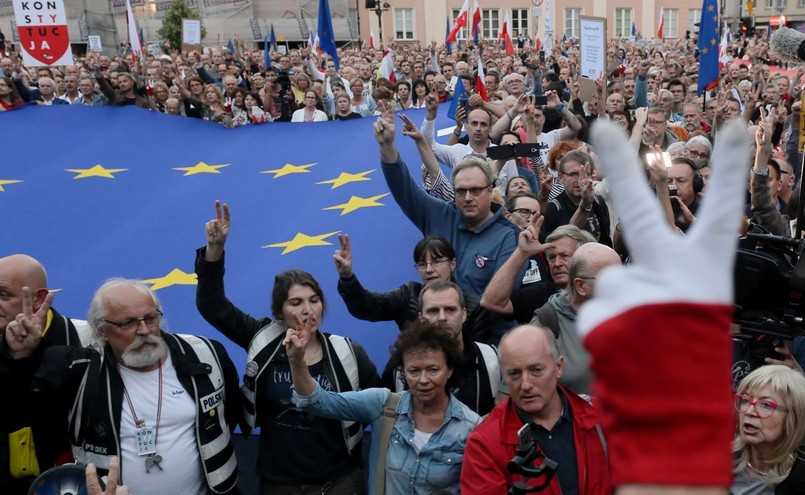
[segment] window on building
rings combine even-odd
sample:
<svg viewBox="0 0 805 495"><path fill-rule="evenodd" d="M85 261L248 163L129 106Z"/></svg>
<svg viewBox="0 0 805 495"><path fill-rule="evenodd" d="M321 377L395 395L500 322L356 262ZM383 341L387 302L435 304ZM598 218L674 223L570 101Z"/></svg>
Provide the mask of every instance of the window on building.
<svg viewBox="0 0 805 495"><path fill-rule="evenodd" d="M786 8L789 0L766 0L766 9L779 9ZM805 4L802 0L798 0L798 6L803 6Z"/></svg>
<svg viewBox="0 0 805 495"><path fill-rule="evenodd" d="M496 9L482 9L482 33L484 38L488 40L494 40L498 38L501 23L500 10Z"/></svg>
<svg viewBox="0 0 805 495"><path fill-rule="evenodd" d="M698 32L698 26L695 25L700 22L701 18L701 9L690 9L688 12L688 20L687 29L692 33Z"/></svg>
<svg viewBox="0 0 805 495"><path fill-rule="evenodd" d="M565 14L564 33L570 38L578 38L580 30L580 16L583 11L579 8L565 8Z"/></svg>
<svg viewBox="0 0 805 495"><path fill-rule="evenodd" d="M518 9L516 8L511 10L512 20L511 18L512 26L511 25L513 38L515 33L522 34L526 36L530 36L529 23L528 21L530 13L528 9Z"/></svg>
<svg viewBox="0 0 805 495"><path fill-rule="evenodd" d="M461 28L457 34L457 40L468 40L472 22L471 16L468 15L468 19L467 26ZM459 15L461 9L452 9L452 14L451 29Z"/></svg>
<svg viewBox="0 0 805 495"><path fill-rule="evenodd" d="M678 38L678 16L679 12L678 9L666 9L664 12L664 21L663 32L664 38Z"/></svg>
<svg viewBox="0 0 805 495"><path fill-rule="evenodd" d="M615 37L625 38L631 36L632 14L632 8L615 8Z"/></svg>
<svg viewBox="0 0 805 495"><path fill-rule="evenodd" d="M395 28L395 35L397 40L414 40L413 8L394 8Z"/></svg>

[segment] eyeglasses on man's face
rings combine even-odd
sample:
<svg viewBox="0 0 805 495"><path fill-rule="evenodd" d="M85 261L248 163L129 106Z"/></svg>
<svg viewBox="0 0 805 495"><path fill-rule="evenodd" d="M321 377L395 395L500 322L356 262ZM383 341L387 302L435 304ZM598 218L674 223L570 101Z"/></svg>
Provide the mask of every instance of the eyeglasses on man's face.
<svg viewBox="0 0 805 495"><path fill-rule="evenodd" d="M455 193L456 197L465 197L468 192L472 197L477 197L481 195L485 191L490 190L491 184L483 187L461 188L455 188Z"/></svg>
<svg viewBox="0 0 805 495"><path fill-rule="evenodd" d="M103 321L108 324L118 327L122 332L132 332L138 329L141 322L145 324L147 328L152 329L152 330L158 328L163 314L161 311L156 311L155 313L149 314L141 318L134 318L121 322L116 322L104 319Z"/></svg>

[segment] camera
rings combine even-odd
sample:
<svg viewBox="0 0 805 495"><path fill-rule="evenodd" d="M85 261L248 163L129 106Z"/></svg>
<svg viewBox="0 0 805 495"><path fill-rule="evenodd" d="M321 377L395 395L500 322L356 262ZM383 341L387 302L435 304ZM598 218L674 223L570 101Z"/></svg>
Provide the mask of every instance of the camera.
<svg viewBox="0 0 805 495"><path fill-rule="evenodd" d="M797 336L805 336L805 302L802 297L805 290L805 263L802 258L805 241L764 233L760 227L754 225L747 234L739 239L734 276L735 306L733 321L740 326L740 332L733 335L735 356L733 368L733 379L736 384L748 373L765 363L765 358L782 359L774 349Z"/></svg>

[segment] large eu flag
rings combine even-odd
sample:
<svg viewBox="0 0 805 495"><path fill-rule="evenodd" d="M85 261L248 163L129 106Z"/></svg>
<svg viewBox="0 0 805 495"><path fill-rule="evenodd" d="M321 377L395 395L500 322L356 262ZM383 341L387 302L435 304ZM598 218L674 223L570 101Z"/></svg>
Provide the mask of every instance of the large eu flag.
<svg viewBox="0 0 805 495"><path fill-rule="evenodd" d="M4 217L0 256L23 252L38 258L48 270L50 288L55 290L54 306L70 317L85 318L92 294L105 279L115 276L144 280L162 299L170 331L205 335L223 341L242 372L246 355L201 319L195 307L194 250L205 244L204 224L213 217L216 198L230 204L232 227L226 247L226 293L244 311L257 316L270 315L270 295L276 273L295 267L311 272L323 286L329 306L321 330L352 337L364 346L378 366L383 366L398 331L394 323L367 323L350 317L336 290L338 276L331 256L338 247L337 233L348 233L352 239L355 273L369 290L386 291L418 277L412 257L413 246L422 237L391 198L381 171L377 145L372 132L373 118L321 123L275 123L228 129L210 122L155 113L133 107L33 106L0 114L0 147L3 151L0 172L0 205ZM398 133L399 148L416 177L421 162L411 141ZM453 124L441 113L436 127L449 127ZM424 109L409 112L418 123L424 116Z"/></svg>
<svg viewBox="0 0 805 495"><path fill-rule="evenodd" d="M699 73L697 95L701 95L704 91L709 90L717 85L719 76L718 49L719 38L718 29L719 24L718 13L718 5L716 0L703 0L702 12L699 30L697 47L700 53L699 64Z"/></svg>

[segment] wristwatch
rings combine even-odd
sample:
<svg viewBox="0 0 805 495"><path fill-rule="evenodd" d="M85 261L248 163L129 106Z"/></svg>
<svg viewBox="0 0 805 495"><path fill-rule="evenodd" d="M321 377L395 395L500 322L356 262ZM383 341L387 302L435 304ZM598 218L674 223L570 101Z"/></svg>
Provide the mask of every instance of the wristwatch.
<svg viewBox="0 0 805 495"><path fill-rule="evenodd" d="M769 170L768 168L762 169L757 169L753 167L752 169L751 169L754 174L760 176L769 176Z"/></svg>

